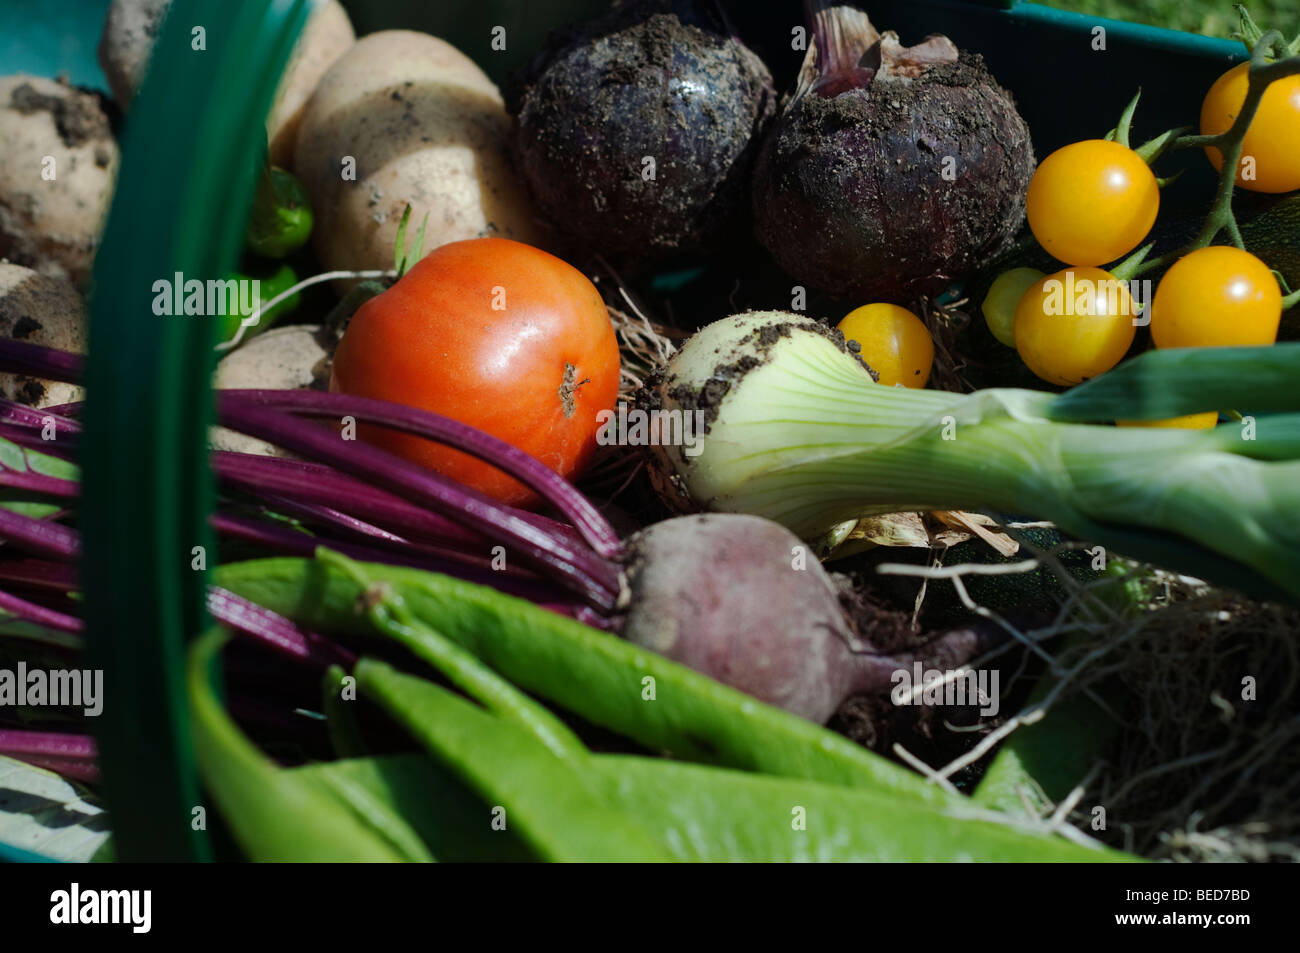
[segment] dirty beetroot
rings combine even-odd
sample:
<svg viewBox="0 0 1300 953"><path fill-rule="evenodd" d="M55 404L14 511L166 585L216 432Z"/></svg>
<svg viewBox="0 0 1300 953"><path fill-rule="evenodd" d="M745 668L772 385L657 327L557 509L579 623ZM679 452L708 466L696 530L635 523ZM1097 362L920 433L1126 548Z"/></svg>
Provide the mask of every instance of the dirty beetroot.
<svg viewBox="0 0 1300 953"><path fill-rule="evenodd" d="M912 48L901 48L892 34L879 35L859 11L837 8L817 14L815 37L797 87L768 133L756 164L752 195L756 237L791 276L839 298L907 303L919 295L937 293L1007 247L1024 221L1024 194L1035 164L1029 133L1009 94L996 83L977 54L961 53L944 37L933 37Z"/></svg>
<svg viewBox="0 0 1300 953"><path fill-rule="evenodd" d="M760 131L773 112L776 98L770 75L762 61L730 33L708 5L637 0L585 24L554 31L543 49L506 89L508 107L517 120L514 147L518 168L539 206L585 252L597 251L631 265L683 252L702 251L735 226L745 210L747 184Z"/></svg>

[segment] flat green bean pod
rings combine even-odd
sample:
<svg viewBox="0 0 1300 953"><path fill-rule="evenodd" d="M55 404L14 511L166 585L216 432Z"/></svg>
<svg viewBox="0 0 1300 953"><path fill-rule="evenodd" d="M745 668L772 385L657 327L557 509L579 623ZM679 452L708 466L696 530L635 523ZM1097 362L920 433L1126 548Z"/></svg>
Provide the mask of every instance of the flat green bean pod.
<svg viewBox="0 0 1300 953"><path fill-rule="evenodd" d="M514 829L542 860L643 862L669 859L635 819L598 796L585 780L586 762L558 757L525 729L482 709L430 681L401 673L384 663L367 657L356 665L358 685L364 695L376 701L442 763L450 768L492 807L501 823Z"/></svg>
<svg viewBox="0 0 1300 953"><path fill-rule="evenodd" d="M211 682L213 667L226 636L215 629L195 642L190 651L188 677L193 742L203 780L242 849L251 860L270 862L428 861L433 859L401 816L351 784L328 784L281 769L265 758L242 733L222 708Z"/></svg>
<svg viewBox="0 0 1300 953"><path fill-rule="evenodd" d="M960 803L960 797L822 727L765 704L676 663L605 633L489 588L422 571L376 564L353 564L348 571L319 560L275 558L219 566L215 583L309 627L328 634L377 632L360 607L364 597L396 592L411 615L466 649L518 687L654 750L681 758L788 777L810 779L903 795L929 804Z"/></svg>

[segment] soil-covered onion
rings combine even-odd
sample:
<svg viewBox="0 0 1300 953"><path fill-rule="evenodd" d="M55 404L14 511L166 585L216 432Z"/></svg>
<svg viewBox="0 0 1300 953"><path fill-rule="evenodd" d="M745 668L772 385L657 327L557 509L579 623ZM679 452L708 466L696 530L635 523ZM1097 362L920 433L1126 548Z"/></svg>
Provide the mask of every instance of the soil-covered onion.
<svg viewBox="0 0 1300 953"><path fill-rule="evenodd" d="M665 0L633 0L590 22L553 32L543 48L506 89L507 107L517 120L514 144L519 169L546 216L584 248L631 262L702 249L744 213L746 186L761 129L774 111L776 98L770 74L760 59L725 29L708 4Z"/></svg>
<svg viewBox="0 0 1300 953"><path fill-rule="evenodd" d="M861 11L839 6L817 11L814 36L794 93L766 137L755 168L753 196L756 235L790 276L838 297L904 303L961 278L1007 246L1025 220L1024 194L1035 165L1029 133L1009 94L996 84L978 55L960 53L948 38L934 35L915 47L903 48L893 33L878 34Z"/></svg>

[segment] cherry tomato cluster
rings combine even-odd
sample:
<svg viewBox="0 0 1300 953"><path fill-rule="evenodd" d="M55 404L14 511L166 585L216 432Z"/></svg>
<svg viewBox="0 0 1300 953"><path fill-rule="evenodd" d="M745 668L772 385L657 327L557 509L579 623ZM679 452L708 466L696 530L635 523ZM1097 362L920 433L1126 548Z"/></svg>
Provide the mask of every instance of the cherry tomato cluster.
<svg viewBox="0 0 1300 953"><path fill-rule="evenodd" d="M1063 387L1076 384L1107 371L1121 360L1134 340L1139 309L1125 282L1116 277L1117 262L1144 242L1160 211L1160 184L1143 155L1122 141L1098 140L1075 142L1052 153L1039 166L1025 195L1029 227L1041 247L1068 267L1051 275L1020 267L998 276L981 307L991 332L1002 343L1015 347L1024 363L1040 378ZM1266 345L1276 341L1283 299L1277 279L1259 258L1235 246L1211 246L1190 251L1169 267L1157 288L1149 310L1152 341L1157 348ZM1254 191L1273 193L1300 190L1300 77L1292 76L1270 83L1245 134L1235 184ZM1228 70L1208 91L1200 116L1201 135L1218 135L1230 130L1247 95L1249 63ZM1214 413L1161 422L1164 426L1213 427ZM1208 159L1222 173L1223 156L1217 148L1207 148Z"/></svg>

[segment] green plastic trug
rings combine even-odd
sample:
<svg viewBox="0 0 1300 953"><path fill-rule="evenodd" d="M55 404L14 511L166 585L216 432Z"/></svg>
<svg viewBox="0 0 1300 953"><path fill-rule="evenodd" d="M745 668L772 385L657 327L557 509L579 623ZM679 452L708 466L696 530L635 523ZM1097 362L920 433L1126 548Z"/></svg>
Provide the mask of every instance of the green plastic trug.
<svg viewBox="0 0 1300 953"><path fill-rule="evenodd" d="M146 79L137 96L124 132L121 174L95 267L90 320L82 520L85 550L82 565L91 665L105 670L107 703L95 727L119 860L207 860L211 853L207 837L193 822L193 809L203 804L190 741L184 682L184 644L205 628L205 565L215 556L206 522L214 495L207 457L207 429L213 416L210 382L218 317L157 316L152 308L157 280L220 278L235 265L265 139L264 123L278 80L310 9L309 0L198 0L174 6L158 38Z"/></svg>

